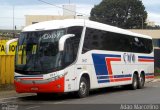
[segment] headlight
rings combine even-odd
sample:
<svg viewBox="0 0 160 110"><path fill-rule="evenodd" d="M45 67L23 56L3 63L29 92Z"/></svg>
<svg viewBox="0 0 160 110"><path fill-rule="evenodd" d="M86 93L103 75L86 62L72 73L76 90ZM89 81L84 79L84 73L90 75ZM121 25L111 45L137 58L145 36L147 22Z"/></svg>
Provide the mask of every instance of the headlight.
<svg viewBox="0 0 160 110"><path fill-rule="evenodd" d="M22 80L19 78L15 78L15 81L20 82Z"/></svg>
<svg viewBox="0 0 160 110"><path fill-rule="evenodd" d="M66 72L66 73L58 75L48 79L49 80L53 81L61 78L68 74L68 72Z"/></svg>

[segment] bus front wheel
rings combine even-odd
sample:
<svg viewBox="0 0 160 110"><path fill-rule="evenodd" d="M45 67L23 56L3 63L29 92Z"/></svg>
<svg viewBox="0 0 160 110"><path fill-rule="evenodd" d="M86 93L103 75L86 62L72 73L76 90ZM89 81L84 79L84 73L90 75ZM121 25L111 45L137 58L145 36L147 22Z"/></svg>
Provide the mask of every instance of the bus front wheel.
<svg viewBox="0 0 160 110"><path fill-rule="evenodd" d="M87 78L82 77L80 81L78 93L77 94L79 98L83 98L89 95L89 84L86 79Z"/></svg>

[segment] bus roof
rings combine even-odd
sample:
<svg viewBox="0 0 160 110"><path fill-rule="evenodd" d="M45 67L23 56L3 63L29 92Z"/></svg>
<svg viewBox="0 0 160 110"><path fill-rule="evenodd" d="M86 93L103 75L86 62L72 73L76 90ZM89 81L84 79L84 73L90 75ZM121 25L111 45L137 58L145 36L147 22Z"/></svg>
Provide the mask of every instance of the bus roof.
<svg viewBox="0 0 160 110"><path fill-rule="evenodd" d="M21 31L24 32L39 31L50 30L54 29L65 28L75 26L84 26L96 29L104 30L116 33L124 34L134 36L146 38L151 39L153 39L149 36L136 33L123 29L116 27L101 23L93 21L81 19L66 19L64 20L56 20L48 21L40 22L26 27Z"/></svg>

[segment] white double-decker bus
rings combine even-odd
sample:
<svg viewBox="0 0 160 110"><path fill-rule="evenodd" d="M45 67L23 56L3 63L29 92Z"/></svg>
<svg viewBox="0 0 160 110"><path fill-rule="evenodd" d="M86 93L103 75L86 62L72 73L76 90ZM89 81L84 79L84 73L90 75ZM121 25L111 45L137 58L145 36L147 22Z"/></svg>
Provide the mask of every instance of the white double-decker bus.
<svg viewBox="0 0 160 110"><path fill-rule="evenodd" d="M31 25L23 29L18 40L18 42L15 60L15 85L17 93L35 93L39 94L44 93L53 93L76 92L79 97L85 97L89 95L89 91L93 89L107 87L123 85L129 85L132 89L143 88L144 83L154 78L154 59L152 41L151 37L144 35L137 34L126 30L104 24L91 21L87 20L77 19L68 19L64 20L56 20L43 22Z"/></svg>

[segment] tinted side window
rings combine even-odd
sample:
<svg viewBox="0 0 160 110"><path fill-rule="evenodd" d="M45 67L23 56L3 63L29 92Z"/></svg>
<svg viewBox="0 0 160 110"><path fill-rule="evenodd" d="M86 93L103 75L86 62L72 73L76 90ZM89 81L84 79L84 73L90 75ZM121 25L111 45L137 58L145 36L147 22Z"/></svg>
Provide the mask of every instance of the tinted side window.
<svg viewBox="0 0 160 110"><path fill-rule="evenodd" d="M84 42L83 46L82 53L84 53L90 50L102 50L117 51L128 52L145 53L151 53L152 51L152 40L150 39L141 38L127 35L116 33L104 31L90 28L87 28L86 30Z"/></svg>
<svg viewBox="0 0 160 110"><path fill-rule="evenodd" d="M150 39L145 39L144 41L145 43L146 53L151 53L153 51L153 47L152 40Z"/></svg>
<svg viewBox="0 0 160 110"><path fill-rule="evenodd" d="M80 40L82 33L83 27L81 26L75 26L73 27L69 27L67 30L67 34L75 34L75 37L71 38L71 42L73 47L73 51L74 61L76 58L79 46Z"/></svg>
<svg viewBox="0 0 160 110"><path fill-rule="evenodd" d="M90 50L99 49L103 48L102 47L101 43L103 40L102 41L103 34L100 30L90 29L92 28L87 28L86 30L84 42L83 47L82 53L84 53Z"/></svg>
<svg viewBox="0 0 160 110"><path fill-rule="evenodd" d="M84 53L90 50L102 50L119 51L131 51L131 48L128 36L127 36L120 34L104 31L95 29L87 28L86 31L83 47L82 53Z"/></svg>
<svg viewBox="0 0 160 110"><path fill-rule="evenodd" d="M132 43L131 41L132 45L132 52L143 53L151 53L153 48L152 44L152 40L151 39L141 38L136 37L132 37Z"/></svg>
<svg viewBox="0 0 160 110"><path fill-rule="evenodd" d="M73 63L76 59L77 54L79 45L82 32L83 28L84 27L78 26L73 26L75 27L71 27L67 28L67 34L75 34L75 37L70 38L66 40L65 44L65 48L63 54L63 61L64 67L65 67Z"/></svg>
<svg viewBox="0 0 160 110"><path fill-rule="evenodd" d="M70 38L66 40L65 45L64 54L63 52L64 58L63 56L64 60L63 59L64 62L63 63L65 67L69 65L74 62L74 58L75 60L74 55L74 49L73 44L71 38Z"/></svg>
<svg viewBox="0 0 160 110"><path fill-rule="evenodd" d="M104 50L117 51L131 51L130 41L129 40L128 36L116 33L108 32L107 31L103 31L104 35L103 36L103 40L102 38L103 42L102 44L103 48L100 49Z"/></svg>

